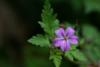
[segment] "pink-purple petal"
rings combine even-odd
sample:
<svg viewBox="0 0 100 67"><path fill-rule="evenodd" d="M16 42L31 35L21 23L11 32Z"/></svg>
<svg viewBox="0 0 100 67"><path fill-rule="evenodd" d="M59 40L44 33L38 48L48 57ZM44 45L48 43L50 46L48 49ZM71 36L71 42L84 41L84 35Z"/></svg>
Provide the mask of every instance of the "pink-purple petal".
<svg viewBox="0 0 100 67"><path fill-rule="evenodd" d="M70 39L77 39L78 41L78 36L74 35L73 35L68 38Z"/></svg>
<svg viewBox="0 0 100 67"><path fill-rule="evenodd" d="M63 36L65 33L63 28L60 28L56 30L55 33L57 37L63 37Z"/></svg>
<svg viewBox="0 0 100 67"><path fill-rule="evenodd" d="M70 36L74 34L75 32L75 31L72 27L68 27L65 32L67 36Z"/></svg>
<svg viewBox="0 0 100 67"><path fill-rule="evenodd" d="M57 47L61 47L59 48L63 51L66 51L70 49L70 44L78 44L78 36L74 35L75 31L72 27L68 27L65 31L63 28L60 28L55 31L56 37L53 41L54 46Z"/></svg>
<svg viewBox="0 0 100 67"><path fill-rule="evenodd" d="M61 50L64 51L65 51L67 46L66 47L66 42L67 41L63 40L61 45L60 46Z"/></svg>
<svg viewBox="0 0 100 67"><path fill-rule="evenodd" d="M62 51L65 51L70 49L70 43L67 39L67 42L65 39L62 43L61 47L60 45Z"/></svg>
<svg viewBox="0 0 100 67"><path fill-rule="evenodd" d="M53 42L54 46L56 47L60 47L62 45L62 41L65 39L62 38L55 38Z"/></svg>
<svg viewBox="0 0 100 67"><path fill-rule="evenodd" d="M68 39L66 42L66 47L67 45L66 50L68 50L70 49L70 41Z"/></svg>
<svg viewBox="0 0 100 67"><path fill-rule="evenodd" d="M77 45L78 44L78 40L72 39L74 40L70 40L70 43L73 44Z"/></svg>
<svg viewBox="0 0 100 67"><path fill-rule="evenodd" d="M78 37L77 36L73 36L69 39L71 44L73 44L77 45L78 43Z"/></svg>

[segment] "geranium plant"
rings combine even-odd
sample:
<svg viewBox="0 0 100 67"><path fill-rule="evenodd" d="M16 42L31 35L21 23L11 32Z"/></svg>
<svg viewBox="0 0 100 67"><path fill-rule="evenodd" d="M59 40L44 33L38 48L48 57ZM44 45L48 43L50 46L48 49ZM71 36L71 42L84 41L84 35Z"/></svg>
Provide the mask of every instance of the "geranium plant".
<svg viewBox="0 0 100 67"><path fill-rule="evenodd" d="M80 39L78 35L76 35L77 31L77 30L74 29L73 26L69 25L71 26L65 24L61 24L59 20L56 18L56 14L53 13L53 9L51 7L49 0L45 0L44 6L42 12L41 17L41 21L38 22L43 29L45 33L44 35L40 34L35 35L37 36L31 36L33 37L28 40L29 43L32 43L32 45L34 45L44 48L44 47L48 47L49 50L50 48L50 55L49 59L52 60L55 66L56 67L60 67L62 59L62 57L66 58L73 62L82 61L84 62L86 59L83 53L77 48L79 45L79 41ZM73 60L75 59L78 61Z"/></svg>

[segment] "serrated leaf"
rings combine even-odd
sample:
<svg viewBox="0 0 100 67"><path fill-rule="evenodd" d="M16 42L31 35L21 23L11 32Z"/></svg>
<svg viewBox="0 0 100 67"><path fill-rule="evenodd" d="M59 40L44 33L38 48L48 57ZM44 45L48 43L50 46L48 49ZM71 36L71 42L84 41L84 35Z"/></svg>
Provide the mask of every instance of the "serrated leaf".
<svg viewBox="0 0 100 67"><path fill-rule="evenodd" d="M47 36L45 36L38 34L40 35L34 36L28 40L28 42L33 44L34 45L40 46L43 47L49 47L50 45L50 44L49 40Z"/></svg>
<svg viewBox="0 0 100 67"><path fill-rule="evenodd" d="M77 49L73 49L75 50L70 50L65 52L64 56L68 58L69 60L74 61L74 59L78 60L79 61L86 61L86 58L84 54Z"/></svg>
<svg viewBox="0 0 100 67"><path fill-rule="evenodd" d="M53 35L55 30L58 28L59 24L59 20L55 19L57 20L53 21L52 22L50 25L48 25L42 22L39 22L39 23L46 33L50 34L52 36Z"/></svg>
<svg viewBox="0 0 100 67"><path fill-rule="evenodd" d="M54 36L54 32L57 27L59 26L59 22L56 18L56 14L53 14L53 9L51 7L49 0L45 0L44 7L42 11L41 17L42 19L41 23L40 21L39 23L46 33L48 33L51 37Z"/></svg>
<svg viewBox="0 0 100 67"><path fill-rule="evenodd" d="M78 50L73 50L71 53L73 57L77 60L82 61L86 61L86 57L85 56L82 52L77 49Z"/></svg>
<svg viewBox="0 0 100 67"><path fill-rule="evenodd" d="M73 61L74 58L73 57L71 53L71 51L66 51L64 55L66 57L71 61Z"/></svg>
<svg viewBox="0 0 100 67"><path fill-rule="evenodd" d="M56 50L52 50L50 53L50 60L52 60L55 66L56 67L60 67L62 58L61 53L61 52L55 49Z"/></svg>
<svg viewBox="0 0 100 67"><path fill-rule="evenodd" d="M60 67L62 57L60 56L54 56L53 61L53 62L55 65L55 67Z"/></svg>
<svg viewBox="0 0 100 67"><path fill-rule="evenodd" d="M49 34L50 33L51 33L50 29L45 23L41 22L39 22L39 23L45 32Z"/></svg>

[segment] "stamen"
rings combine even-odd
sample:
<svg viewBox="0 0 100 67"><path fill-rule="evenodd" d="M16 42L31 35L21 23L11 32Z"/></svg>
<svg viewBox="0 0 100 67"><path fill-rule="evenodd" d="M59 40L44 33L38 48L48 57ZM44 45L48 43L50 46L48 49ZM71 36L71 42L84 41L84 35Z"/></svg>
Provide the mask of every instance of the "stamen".
<svg viewBox="0 0 100 67"><path fill-rule="evenodd" d="M67 40L67 38L68 37L64 36L64 40Z"/></svg>

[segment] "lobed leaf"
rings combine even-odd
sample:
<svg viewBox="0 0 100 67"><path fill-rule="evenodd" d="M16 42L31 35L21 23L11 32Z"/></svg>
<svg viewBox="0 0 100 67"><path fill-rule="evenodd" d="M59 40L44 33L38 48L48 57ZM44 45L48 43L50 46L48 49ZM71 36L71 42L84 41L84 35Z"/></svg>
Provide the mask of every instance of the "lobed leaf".
<svg viewBox="0 0 100 67"><path fill-rule="evenodd" d="M86 61L86 57L85 56L82 52L77 49L77 50L72 51L71 53L76 60L82 61Z"/></svg>
<svg viewBox="0 0 100 67"><path fill-rule="evenodd" d="M61 54L63 54L58 50L55 49L51 51L50 54L50 60L52 60L55 66L56 67L60 67L62 58Z"/></svg>
<svg viewBox="0 0 100 67"><path fill-rule="evenodd" d="M42 20L40 23L39 21L39 23L45 32L49 34L50 36L54 36L54 32L57 27L59 26L59 22L56 18L56 14L53 14L53 9L51 7L49 0L45 0L44 6L42 12L41 16Z"/></svg>
<svg viewBox="0 0 100 67"><path fill-rule="evenodd" d="M50 45L50 43L48 38L45 34L45 36L39 34L36 36L34 36L28 40L28 42L34 44L32 45L36 45L42 47L49 47Z"/></svg>
<svg viewBox="0 0 100 67"><path fill-rule="evenodd" d="M64 55L66 57L71 61L75 60L74 59L71 53L71 51L66 51Z"/></svg>
<svg viewBox="0 0 100 67"><path fill-rule="evenodd" d="M74 59L78 60L79 61L86 61L86 58L82 52L77 49L73 49L75 50L70 50L65 52L64 56L68 58L69 60L74 61Z"/></svg>

